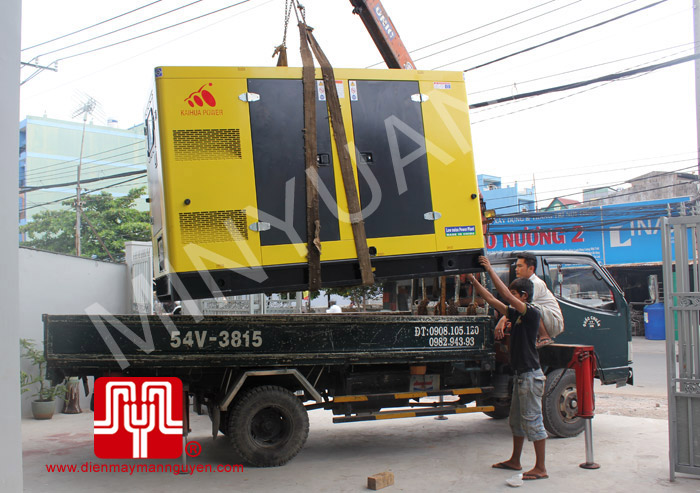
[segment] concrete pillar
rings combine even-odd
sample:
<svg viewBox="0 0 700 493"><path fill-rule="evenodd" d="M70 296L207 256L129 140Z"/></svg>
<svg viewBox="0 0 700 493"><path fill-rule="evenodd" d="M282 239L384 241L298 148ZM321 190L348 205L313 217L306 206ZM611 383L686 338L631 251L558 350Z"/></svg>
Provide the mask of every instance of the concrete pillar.
<svg viewBox="0 0 700 493"><path fill-rule="evenodd" d="M0 194L1 207L0 222L0 293L0 333L7 344L0 344L0 426L3 437L3 445L0 449L0 492L18 492L23 490L22 469L22 448L20 424L21 414L19 379L18 274L18 198L19 102L21 0L4 0L0 20L0 92L3 96L3 110L0 114L0 188L5 191Z"/></svg>

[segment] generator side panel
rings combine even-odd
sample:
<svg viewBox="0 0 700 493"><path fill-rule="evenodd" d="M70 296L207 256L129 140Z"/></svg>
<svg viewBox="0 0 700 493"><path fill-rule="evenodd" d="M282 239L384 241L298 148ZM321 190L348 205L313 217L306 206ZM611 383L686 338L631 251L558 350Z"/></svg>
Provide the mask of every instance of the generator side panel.
<svg viewBox="0 0 700 493"><path fill-rule="evenodd" d="M440 214L434 222L436 251L476 250L484 248L484 241L472 142L465 85L463 81L420 81L420 93L428 98L422 105L426 139L426 149L431 182L433 209Z"/></svg>
<svg viewBox="0 0 700 493"><path fill-rule="evenodd" d="M156 78L156 87L164 214L165 254L173 272L209 271L227 269L244 269L261 265L259 232L250 226L258 222L258 212L248 106L239 96L247 94L246 77L224 77L209 73L207 77L197 77L197 72L192 71L193 78L168 77L168 68L163 68L162 76ZM233 286L218 286L225 291Z"/></svg>
<svg viewBox="0 0 700 493"><path fill-rule="evenodd" d="M158 129L158 111L155 90L155 86L149 98L145 113L145 128L147 148L147 171L151 229L151 238L152 242L154 278L159 278L169 273L168 264L165 254L164 214L162 169L160 151L160 141Z"/></svg>

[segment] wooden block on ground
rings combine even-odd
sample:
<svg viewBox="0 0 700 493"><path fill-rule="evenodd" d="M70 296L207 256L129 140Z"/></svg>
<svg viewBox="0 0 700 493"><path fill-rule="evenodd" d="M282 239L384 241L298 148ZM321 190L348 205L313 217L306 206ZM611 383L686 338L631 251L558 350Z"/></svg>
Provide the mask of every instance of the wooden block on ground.
<svg viewBox="0 0 700 493"><path fill-rule="evenodd" d="M386 472L379 473L368 477L368 488L372 490L378 490L390 486L394 484L394 474L391 472L386 471Z"/></svg>

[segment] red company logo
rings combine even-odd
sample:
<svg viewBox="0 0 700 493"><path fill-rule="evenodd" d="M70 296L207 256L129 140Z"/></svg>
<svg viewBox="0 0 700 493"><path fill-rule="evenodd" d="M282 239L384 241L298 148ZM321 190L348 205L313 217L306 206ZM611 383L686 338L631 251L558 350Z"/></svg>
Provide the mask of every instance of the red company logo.
<svg viewBox="0 0 700 493"><path fill-rule="evenodd" d="M191 93L185 100L191 108L196 106L201 107L206 103L210 107L216 107L216 101L214 97L208 90L203 88L207 86L212 86L212 83L202 85L197 91Z"/></svg>
<svg viewBox="0 0 700 493"><path fill-rule="evenodd" d="M168 377L158 378L148 378L105 377L96 379L94 393L94 451L98 458L138 458L176 458L181 456L183 444L183 429L182 382L177 378Z"/></svg>

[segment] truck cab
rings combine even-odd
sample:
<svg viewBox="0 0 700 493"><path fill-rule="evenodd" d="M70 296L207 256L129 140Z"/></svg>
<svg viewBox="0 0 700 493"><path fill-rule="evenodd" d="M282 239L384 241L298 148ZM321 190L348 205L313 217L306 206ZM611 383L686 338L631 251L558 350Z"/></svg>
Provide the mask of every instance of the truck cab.
<svg viewBox="0 0 700 493"><path fill-rule="evenodd" d="M564 332L557 336L554 344L540 349L540 359L547 378L543 410L545 425L551 436L574 436L583 429L583 420L576 416L577 404L575 374L573 370L567 368L568 361L563 361L567 352L562 350L563 346L575 344L594 346L597 359L596 377L604 384L615 384L619 386L633 383L633 374L631 366L631 337L630 312L622 290L608 272L590 254L562 251L529 251L537 257L536 275L543 279L560 304L564 321ZM515 263L520 252L498 252L489 254L489 259L501 279L508 285L515 277ZM510 388L507 363L507 348L497 342L495 346L498 370L494 378L495 387L502 399L505 390ZM507 409L497 407L495 414L499 417L507 415Z"/></svg>

